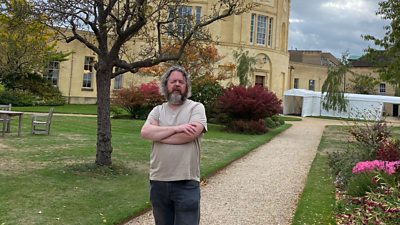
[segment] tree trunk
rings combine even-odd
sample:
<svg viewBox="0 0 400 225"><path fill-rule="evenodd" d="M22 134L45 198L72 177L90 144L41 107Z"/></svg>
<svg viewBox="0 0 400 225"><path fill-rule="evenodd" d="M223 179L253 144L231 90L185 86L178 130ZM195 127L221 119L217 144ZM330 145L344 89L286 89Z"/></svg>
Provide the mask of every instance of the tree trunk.
<svg viewBox="0 0 400 225"><path fill-rule="evenodd" d="M105 62L99 61L98 67L96 73L97 97L97 141L96 164L102 166L109 166L112 164L111 155L112 151L111 138L111 131L110 108L110 95L111 73L112 67L107 66Z"/></svg>

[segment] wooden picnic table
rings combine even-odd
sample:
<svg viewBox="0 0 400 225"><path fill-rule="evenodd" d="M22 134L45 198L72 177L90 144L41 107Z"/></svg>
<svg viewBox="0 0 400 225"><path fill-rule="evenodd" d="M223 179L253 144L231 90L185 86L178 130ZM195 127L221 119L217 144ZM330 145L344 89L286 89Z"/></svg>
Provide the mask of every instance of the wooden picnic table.
<svg viewBox="0 0 400 225"><path fill-rule="evenodd" d="M0 110L0 116L4 116L9 117L18 116L18 136L21 136L22 120L22 118L23 112L14 111ZM3 121L3 126L5 126L7 122L7 121L5 118ZM3 137L5 133L5 129L3 129L3 135L2 133Z"/></svg>

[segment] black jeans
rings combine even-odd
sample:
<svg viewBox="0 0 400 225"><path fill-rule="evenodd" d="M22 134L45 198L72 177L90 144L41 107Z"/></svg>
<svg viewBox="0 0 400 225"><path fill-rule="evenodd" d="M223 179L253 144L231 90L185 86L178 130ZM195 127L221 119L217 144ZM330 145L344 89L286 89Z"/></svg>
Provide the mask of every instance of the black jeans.
<svg viewBox="0 0 400 225"><path fill-rule="evenodd" d="M198 181L188 180L181 181L171 181L167 182L163 181L150 181L150 200L152 205L155 222L156 225L198 225L200 218L200 186Z"/></svg>

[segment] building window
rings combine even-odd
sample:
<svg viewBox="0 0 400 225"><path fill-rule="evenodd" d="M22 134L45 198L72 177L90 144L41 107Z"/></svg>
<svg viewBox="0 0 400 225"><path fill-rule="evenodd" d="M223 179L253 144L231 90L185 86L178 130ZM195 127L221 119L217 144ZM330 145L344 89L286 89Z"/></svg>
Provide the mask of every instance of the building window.
<svg viewBox="0 0 400 225"><path fill-rule="evenodd" d="M315 91L315 80L309 80L309 90Z"/></svg>
<svg viewBox="0 0 400 225"><path fill-rule="evenodd" d="M174 34L173 33L173 23L170 21L172 21L174 16L174 12L172 7L169 7L168 22L169 22L167 28L167 33L170 35Z"/></svg>
<svg viewBox="0 0 400 225"><path fill-rule="evenodd" d="M256 15L255 14L251 14L251 18L250 31L250 43L253 43L254 41L254 29L255 19Z"/></svg>
<svg viewBox="0 0 400 225"><path fill-rule="evenodd" d="M46 76L44 77L48 80L55 86L59 85L58 84L59 72L59 61L50 61L48 65L48 72Z"/></svg>
<svg viewBox="0 0 400 225"><path fill-rule="evenodd" d="M92 73L85 73L83 76L83 83L82 87L85 88L92 88Z"/></svg>
<svg viewBox="0 0 400 225"><path fill-rule="evenodd" d="M85 55L84 68L83 83L82 87L85 88L92 88L93 71L94 67L93 63L94 61L94 57L86 56Z"/></svg>
<svg viewBox="0 0 400 225"><path fill-rule="evenodd" d="M380 83L379 89L379 93L383 94L386 93L386 84L384 83Z"/></svg>
<svg viewBox="0 0 400 225"><path fill-rule="evenodd" d="M273 37L273 18L263 15L251 14L250 23L250 38L249 40L252 45L254 42L254 40L257 45L260 45L272 47Z"/></svg>
<svg viewBox="0 0 400 225"><path fill-rule="evenodd" d="M267 21L267 17L262 15L258 15L257 20L257 36L256 43L261 45L265 45L266 37L266 31Z"/></svg>
<svg viewBox="0 0 400 225"><path fill-rule="evenodd" d="M195 18L196 24L200 23L201 17L201 8L200 6L196 6L195 9Z"/></svg>
<svg viewBox="0 0 400 225"><path fill-rule="evenodd" d="M264 84L264 81L265 77L263 76L255 76L255 85L258 86L262 86L263 88Z"/></svg>
<svg viewBox="0 0 400 225"><path fill-rule="evenodd" d="M117 76L114 78L114 89L121 89L122 87L123 76L122 74Z"/></svg>
<svg viewBox="0 0 400 225"><path fill-rule="evenodd" d="M192 6L182 6L178 8L177 15L175 15L175 13L174 8L171 7L169 8L168 19L169 22L167 26L167 31L169 35L173 35L176 31L178 35L184 36L192 27L193 19L196 24L200 23L201 19L201 14L202 8L201 6L197 6L193 8ZM176 26L176 30L174 31L174 25ZM192 11L194 10L194 15L193 15Z"/></svg>
<svg viewBox="0 0 400 225"><path fill-rule="evenodd" d="M298 89L299 87L299 78L294 78L294 83L293 87L294 89Z"/></svg>
<svg viewBox="0 0 400 225"><path fill-rule="evenodd" d="M178 9L178 16L179 18L177 20L177 31L179 35L184 35L186 31L191 29L190 16L191 18L192 12L192 7L188 6L183 6Z"/></svg>
<svg viewBox="0 0 400 225"><path fill-rule="evenodd" d="M273 28L273 18L269 18L268 33L268 46L272 47L270 46L272 46L272 42Z"/></svg>

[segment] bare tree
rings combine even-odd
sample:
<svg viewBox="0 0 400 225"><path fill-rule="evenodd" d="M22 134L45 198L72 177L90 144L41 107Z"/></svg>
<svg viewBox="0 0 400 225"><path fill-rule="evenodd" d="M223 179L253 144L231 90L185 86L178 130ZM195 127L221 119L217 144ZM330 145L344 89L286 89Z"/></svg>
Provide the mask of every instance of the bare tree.
<svg viewBox="0 0 400 225"><path fill-rule="evenodd" d="M188 7L188 0L156 0L152 1L140 0L31 0L36 7L37 13L44 14L48 19L48 25L57 30L67 42L77 40L97 54L97 62L95 62L98 110L97 121L97 142L96 165L112 165L111 155L112 151L111 138L110 105L110 89L111 79L121 74L128 72L136 73L140 68L153 66L165 61L177 60L182 56L185 47L191 40L208 38L205 27L214 22L235 14L240 14L252 8L254 4L244 0L214 0L211 8L200 17L192 14ZM161 47L171 43L178 43L180 47L178 52L165 50Z"/></svg>

